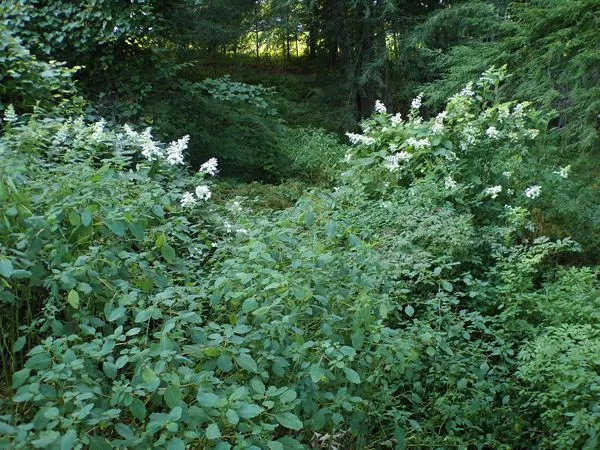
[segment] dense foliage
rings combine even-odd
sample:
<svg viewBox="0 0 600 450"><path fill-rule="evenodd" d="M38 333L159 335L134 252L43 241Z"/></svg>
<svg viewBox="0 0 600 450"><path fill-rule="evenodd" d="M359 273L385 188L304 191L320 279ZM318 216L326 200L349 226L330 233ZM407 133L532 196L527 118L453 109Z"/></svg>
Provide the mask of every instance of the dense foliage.
<svg viewBox="0 0 600 450"><path fill-rule="evenodd" d="M597 134L597 4L589 0L417 2L314 1L86 1L80 8L67 1L11 0L0 5L0 352L0 449L221 449L594 449L600 447L600 271L598 267ZM353 112L365 117L353 124Z"/></svg>

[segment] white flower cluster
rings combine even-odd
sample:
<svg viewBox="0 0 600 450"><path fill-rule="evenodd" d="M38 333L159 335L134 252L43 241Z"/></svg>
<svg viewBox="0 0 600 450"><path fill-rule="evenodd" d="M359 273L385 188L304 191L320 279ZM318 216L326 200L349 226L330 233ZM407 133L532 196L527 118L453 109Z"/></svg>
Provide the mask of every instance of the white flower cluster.
<svg viewBox="0 0 600 450"><path fill-rule="evenodd" d="M103 135L106 123L106 121L102 118L92 126L93 131L91 137L92 139L96 141L100 141Z"/></svg>
<svg viewBox="0 0 600 450"><path fill-rule="evenodd" d="M402 151L386 157L385 158L384 166L393 173L398 170L401 162L409 161L412 157L412 155L406 151Z"/></svg>
<svg viewBox="0 0 600 450"><path fill-rule="evenodd" d="M180 203L182 207L191 207L197 205L197 200L206 201L210 198L212 194L209 187L206 185L200 185L195 188L195 193L185 192L182 196Z"/></svg>
<svg viewBox="0 0 600 450"><path fill-rule="evenodd" d="M430 141L426 138L420 139L418 140L413 137L410 137L410 138L406 140L406 144L413 147L416 150L423 148L430 147L431 145Z"/></svg>
<svg viewBox="0 0 600 450"><path fill-rule="evenodd" d="M446 111L443 111L437 115L434 121L434 123L431 129L432 133L437 135L438 134L442 134L444 130L444 124L443 122L447 115Z"/></svg>
<svg viewBox="0 0 600 450"><path fill-rule="evenodd" d="M539 135L539 130L535 129L527 129L524 133L526 137L527 137L533 140L534 139Z"/></svg>
<svg viewBox="0 0 600 450"><path fill-rule="evenodd" d="M190 139L189 135L185 135L180 139L176 141L171 142L166 149L166 159L169 164L173 165L180 164L184 164L183 152L187 147Z"/></svg>
<svg viewBox="0 0 600 450"><path fill-rule="evenodd" d="M445 189L450 190L450 189L454 189L457 185L456 181L453 178L449 176L447 177L446 177L444 181Z"/></svg>
<svg viewBox="0 0 600 450"><path fill-rule="evenodd" d="M533 185L525 190L524 194L526 198L534 199L540 196L541 192L541 186L537 185Z"/></svg>
<svg viewBox="0 0 600 450"><path fill-rule="evenodd" d="M218 172L218 163L217 159L213 157L209 159L209 160L202 164L199 170L202 173L209 174L207 175L215 176Z"/></svg>
<svg viewBox="0 0 600 450"><path fill-rule="evenodd" d="M500 133L495 126L490 126L485 132L488 137L492 139L498 139Z"/></svg>
<svg viewBox="0 0 600 450"><path fill-rule="evenodd" d="M15 123L18 119L18 117L12 104L9 104L6 108L4 112L4 116L3 120L8 123Z"/></svg>
<svg viewBox="0 0 600 450"><path fill-rule="evenodd" d="M422 93L420 93L417 97L412 100L411 104L411 108L415 110L417 110L421 107L422 103L422 98L424 94Z"/></svg>
<svg viewBox="0 0 600 450"><path fill-rule="evenodd" d="M165 159L168 164L175 165L184 163L183 157L183 153L187 148L189 141L189 135L186 135L180 139L172 142L168 144L167 148L163 151L153 139L150 127L146 128L142 133L138 133L127 124L123 128L126 134L131 140L142 148L142 155L149 161L153 161L161 159Z"/></svg>
<svg viewBox="0 0 600 450"><path fill-rule="evenodd" d="M346 135L349 138L350 142L354 145L361 144L368 145L366 146L372 145L375 143L375 139L374 139L370 137L354 133L347 132Z"/></svg>
<svg viewBox="0 0 600 450"><path fill-rule="evenodd" d="M385 114L387 113L387 109L383 103L380 100L376 100L374 108L375 112L379 114Z"/></svg>
<svg viewBox="0 0 600 450"><path fill-rule="evenodd" d="M502 186L498 185L492 187L490 187L485 190L485 195L491 196L492 200L493 199L497 198L499 194L502 190Z"/></svg>
<svg viewBox="0 0 600 450"><path fill-rule="evenodd" d="M566 179L568 178L571 167L572 166L568 165L560 168L552 173L559 175L561 178Z"/></svg>
<svg viewBox="0 0 600 450"><path fill-rule="evenodd" d="M396 126L400 125L403 121L402 118L401 113L397 113L391 117L391 120L392 126Z"/></svg>
<svg viewBox="0 0 600 450"><path fill-rule="evenodd" d="M465 97L472 97L474 94L473 87L473 83L471 82L469 82L461 91L459 95Z"/></svg>

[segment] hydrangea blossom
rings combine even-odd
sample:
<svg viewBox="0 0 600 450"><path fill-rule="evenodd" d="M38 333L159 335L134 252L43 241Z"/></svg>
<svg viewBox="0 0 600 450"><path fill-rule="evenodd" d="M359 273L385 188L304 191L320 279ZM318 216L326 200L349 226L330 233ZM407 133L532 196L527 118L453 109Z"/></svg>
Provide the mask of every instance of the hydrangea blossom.
<svg viewBox="0 0 600 450"><path fill-rule="evenodd" d="M462 90L460 93L460 96L467 97L471 97L474 95L474 91L472 90L473 86L473 82L469 82Z"/></svg>
<svg viewBox="0 0 600 450"><path fill-rule="evenodd" d="M567 166L560 168L552 173L556 174L565 179L567 179L570 171L571 167L572 166L568 165Z"/></svg>
<svg viewBox="0 0 600 450"><path fill-rule="evenodd" d="M533 140L534 139L538 136L539 132L539 130L535 129L527 129L525 132L525 136Z"/></svg>
<svg viewBox="0 0 600 450"><path fill-rule="evenodd" d="M446 177L444 181L445 189L452 189L456 187L457 185L457 184L453 178L449 176L447 177Z"/></svg>
<svg viewBox="0 0 600 450"><path fill-rule="evenodd" d="M18 117L12 104L9 104L6 108L4 113L4 117L3 120L8 123L15 123L18 119Z"/></svg>
<svg viewBox="0 0 600 450"><path fill-rule="evenodd" d="M540 196L541 192L541 186L537 185L533 185L525 190L524 194L526 198L534 199Z"/></svg>
<svg viewBox="0 0 600 450"><path fill-rule="evenodd" d="M208 174L212 176L215 176L218 172L218 163L217 159L213 157L209 159L209 160L202 164L199 171L203 173Z"/></svg>
<svg viewBox="0 0 600 450"><path fill-rule="evenodd" d="M197 203L195 198L193 194L189 192L185 192L182 197L180 203L182 207L191 207L195 205Z"/></svg>
<svg viewBox="0 0 600 450"><path fill-rule="evenodd" d="M208 186L204 185L200 185L196 187L195 192L196 195L198 199L203 200L209 200L212 194Z"/></svg>
<svg viewBox="0 0 600 450"><path fill-rule="evenodd" d="M495 126L490 126L485 132L488 137L492 139L496 139L498 138L500 133L499 132Z"/></svg>
<svg viewBox="0 0 600 450"><path fill-rule="evenodd" d="M401 162L407 161L411 159L412 155L405 151L404 151L385 157L384 166L393 173L398 170Z"/></svg>
<svg viewBox="0 0 600 450"><path fill-rule="evenodd" d="M173 165L180 164L184 163L183 155L183 151L187 148L190 137L186 135L180 139L176 141L171 142L168 146L166 150L166 159L169 164Z"/></svg>
<svg viewBox="0 0 600 450"><path fill-rule="evenodd" d="M397 113L391 117L391 120L392 126L396 126L400 125L403 121L402 118L401 113Z"/></svg>
<svg viewBox="0 0 600 450"><path fill-rule="evenodd" d="M374 108L375 112L381 114L385 114L387 113L387 109L383 103L379 100L376 100Z"/></svg>
<svg viewBox="0 0 600 450"><path fill-rule="evenodd" d="M420 93L417 97L412 100L411 104L411 108L417 110L421 107L422 103L422 98L424 94L422 93Z"/></svg>
<svg viewBox="0 0 600 450"><path fill-rule="evenodd" d="M370 137L354 133L347 132L346 135L349 139L351 143L355 145L359 144L363 144L369 146L369 145L373 145L375 143L375 139L374 139Z"/></svg>
<svg viewBox="0 0 600 450"><path fill-rule="evenodd" d="M512 176L512 172L508 171L504 171L502 174L504 177L509 178Z"/></svg>
<svg viewBox="0 0 600 450"><path fill-rule="evenodd" d="M106 122L103 118L94 124L92 128L93 130L91 137L91 139L97 141L101 139L105 128Z"/></svg>
<svg viewBox="0 0 600 450"><path fill-rule="evenodd" d="M415 149L419 149L427 147L430 147L431 145L430 141L426 138L420 139L418 140L413 137L410 138L406 140L406 144L413 147Z"/></svg>
<svg viewBox="0 0 600 450"><path fill-rule="evenodd" d="M492 199L494 199L498 197L498 195L502 190L502 186L498 185L492 187L490 187L485 190L485 195L491 196Z"/></svg>

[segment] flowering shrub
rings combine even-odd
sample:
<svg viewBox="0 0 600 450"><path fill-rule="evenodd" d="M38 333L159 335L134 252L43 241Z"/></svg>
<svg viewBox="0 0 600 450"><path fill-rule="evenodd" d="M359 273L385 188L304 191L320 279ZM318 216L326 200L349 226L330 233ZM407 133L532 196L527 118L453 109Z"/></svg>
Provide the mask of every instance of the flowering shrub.
<svg viewBox="0 0 600 450"><path fill-rule="evenodd" d="M346 173L347 179L359 182L369 192L382 193L399 185L405 185L426 174L436 173L449 193L473 198L484 197L507 203L524 204L523 198L536 199L541 193L541 186L528 184L536 178L531 163L537 155L540 131L545 129L549 116L537 110L528 102L496 102L496 96L500 83L506 77L505 68L487 70L477 82L468 84L462 91L450 98L445 109L434 118L424 122L419 113L423 96L413 99L408 117L404 119L398 114L392 116L380 102L376 104L373 116L362 123L363 134L347 133L354 148L345 155L350 167Z"/></svg>

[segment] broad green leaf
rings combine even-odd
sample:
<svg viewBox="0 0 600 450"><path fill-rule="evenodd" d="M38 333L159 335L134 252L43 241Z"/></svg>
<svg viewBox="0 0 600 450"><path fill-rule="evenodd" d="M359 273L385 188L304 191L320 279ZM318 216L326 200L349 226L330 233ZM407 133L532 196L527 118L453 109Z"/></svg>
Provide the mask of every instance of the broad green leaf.
<svg viewBox="0 0 600 450"><path fill-rule="evenodd" d="M233 425L237 425L239 422L239 415L232 409L228 409L225 414L227 419L229 423Z"/></svg>
<svg viewBox="0 0 600 450"><path fill-rule="evenodd" d="M253 378L250 382L250 385L255 392L261 395L263 395L264 394L266 389L264 383L263 385L262 381L257 378Z"/></svg>
<svg viewBox="0 0 600 450"><path fill-rule="evenodd" d="M146 413L146 408L143 402L139 398L135 397L134 398L129 408L131 413L136 419L140 420L144 420Z"/></svg>
<svg viewBox="0 0 600 450"><path fill-rule="evenodd" d="M13 352L16 352L14 353L21 351L24 347L26 343L26 338L25 336L21 336L14 342L13 347Z"/></svg>
<svg viewBox="0 0 600 450"><path fill-rule="evenodd" d="M165 243L160 249L161 254L166 261L170 263L174 262L176 259L176 254L174 248L168 244Z"/></svg>
<svg viewBox="0 0 600 450"><path fill-rule="evenodd" d="M355 371L353 369L349 368L345 367L347 368L343 368L344 373L347 379L351 382L355 384L360 384L361 380L359 374Z"/></svg>
<svg viewBox="0 0 600 450"><path fill-rule="evenodd" d="M10 278L13 272L13 266L11 260L7 259L0 259L0 275L1 275L6 278Z"/></svg>
<svg viewBox="0 0 600 450"><path fill-rule="evenodd" d="M180 404L182 400L182 394L180 388L171 384L166 390L164 394L164 398L165 402L170 408L174 408Z"/></svg>
<svg viewBox="0 0 600 450"><path fill-rule="evenodd" d="M81 213L81 223L86 227L91 225L93 217L92 213L90 209L86 208Z"/></svg>
<svg viewBox="0 0 600 450"><path fill-rule="evenodd" d="M284 412L275 415L276 420L283 426L289 429L295 430L297 431L303 428L303 425L299 418L294 414L289 412Z"/></svg>
<svg viewBox="0 0 600 450"><path fill-rule="evenodd" d="M255 404L243 403L237 407L237 412L239 416L246 419L250 419L255 417L261 414L264 410L263 408Z"/></svg>
<svg viewBox="0 0 600 450"><path fill-rule="evenodd" d="M169 442L167 446L167 450L185 450L185 444L183 440L179 438L175 437L169 441Z"/></svg>
<svg viewBox="0 0 600 450"><path fill-rule="evenodd" d="M311 378L314 383L318 383L321 379L323 375L321 370L319 366L315 364L313 364L310 369L309 371L310 375Z"/></svg>
<svg viewBox="0 0 600 450"><path fill-rule="evenodd" d="M453 290L453 285L449 282L445 280L443 280L441 284L443 289L447 291L448 292L452 292Z"/></svg>
<svg viewBox="0 0 600 450"><path fill-rule="evenodd" d="M74 309L78 309L79 308L80 300L78 292L74 290L70 290L67 297L67 301Z"/></svg>
<svg viewBox="0 0 600 450"><path fill-rule="evenodd" d="M249 355L245 354L241 354L234 357L235 361L237 362L240 367L250 372L258 373L258 368L256 363L254 359Z"/></svg>
<svg viewBox="0 0 600 450"><path fill-rule="evenodd" d="M267 443L267 447L271 450L284 450L284 448L283 444L277 441L268 441Z"/></svg>
<svg viewBox="0 0 600 450"><path fill-rule="evenodd" d="M412 317L414 314L414 309L411 305L407 305L404 309L404 312L410 317Z"/></svg>
<svg viewBox="0 0 600 450"><path fill-rule="evenodd" d="M222 399L217 395L213 393L207 392L202 392L197 395L197 400L200 405L206 407L214 407L222 402Z"/></svg>
<svg viewBox="0 0 600 450"><path fill-rule="evenodd" d="M24 368L24 369L14 372L12 376L12 388L15 389L19 388L28 378L31 371L29 368Z"/></svg>
<svg viewBox="0 0 600 450"><path fill-rule="evenodd" d="M81 222L80 214L75 210L71 210L68 215L68 219L71 225L74 226L79 226Z"/></svg>
<svg viewBox="0 0 600 450"><path fill-rule="evenodd" d="M107 319L109 322L113 322L123 317L124 316L126 312L126 308L122 306L118 306L120 307L115 308L108 314Z"/></svg>
<svg viewBox="0 0 600 450"><path fill-rule="evenodd" d="M216 423L212 423L207 427L206 431L206 435L207 439L212 440L218 439L221 435L220 429Z"/></svg>

